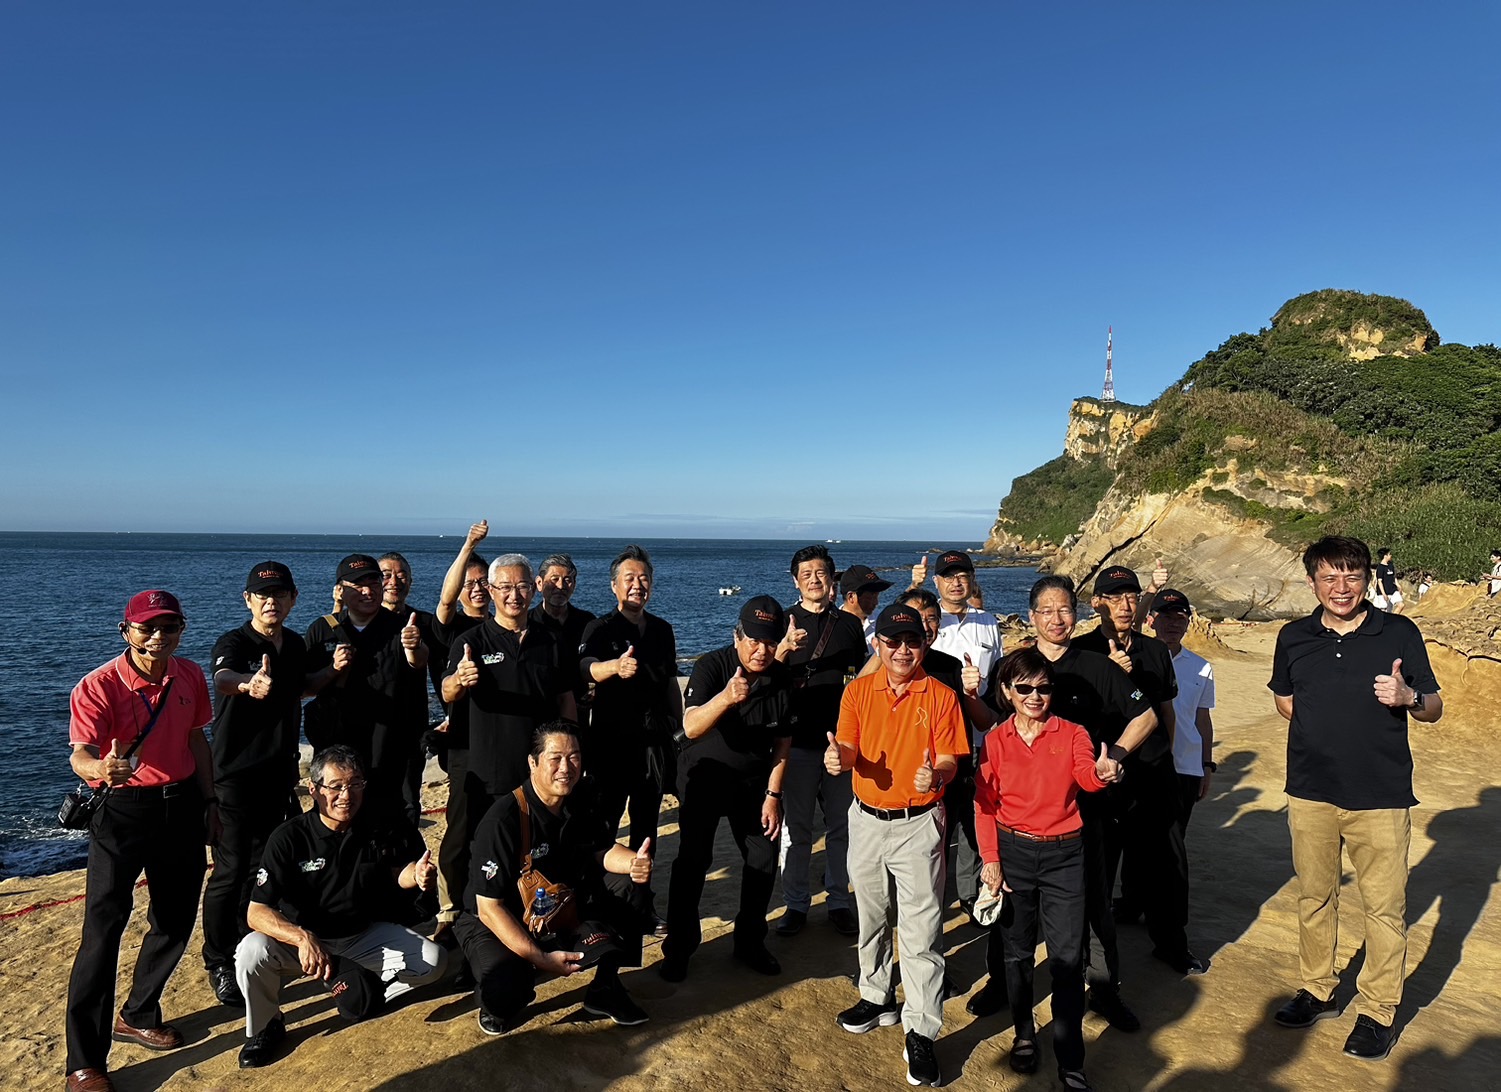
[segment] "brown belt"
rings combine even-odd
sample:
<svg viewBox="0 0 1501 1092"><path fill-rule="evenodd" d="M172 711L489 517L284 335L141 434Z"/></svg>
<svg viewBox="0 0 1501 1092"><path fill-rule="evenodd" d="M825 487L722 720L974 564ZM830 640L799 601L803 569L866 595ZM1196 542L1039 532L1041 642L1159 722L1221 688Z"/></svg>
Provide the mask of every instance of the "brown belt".
<svg viewBox="0 0 1501 1092"><path fill-rule="evenodd" d="M1079 839L1082 835L1082 827L1073 831L1055 835L1039 835L1014 829L997 822L996 827L1003 833L1012 835L1023 840L1040 843L1060 843Z"/></svg>

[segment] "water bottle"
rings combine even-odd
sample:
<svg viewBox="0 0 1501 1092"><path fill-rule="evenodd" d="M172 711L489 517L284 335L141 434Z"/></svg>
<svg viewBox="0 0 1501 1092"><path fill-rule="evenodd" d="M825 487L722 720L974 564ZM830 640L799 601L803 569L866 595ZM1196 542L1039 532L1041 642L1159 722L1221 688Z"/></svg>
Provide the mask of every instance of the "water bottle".
<svg viewBox="0 0 1501 1092"><path fill-rule="evenodd" d="M552 913L556 906L555 900L546 889L540 887L535 890L532 911L533 915L538 918L543 918Z"/></svg>

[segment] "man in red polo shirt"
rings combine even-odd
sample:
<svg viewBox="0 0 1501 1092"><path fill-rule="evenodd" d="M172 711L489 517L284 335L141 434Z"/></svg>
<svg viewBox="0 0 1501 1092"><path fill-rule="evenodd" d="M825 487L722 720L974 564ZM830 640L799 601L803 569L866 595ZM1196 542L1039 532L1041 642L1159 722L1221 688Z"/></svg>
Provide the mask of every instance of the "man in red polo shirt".
<svg viewBox="0 0 1501 1092"><path fill-rule="evenodd" d="M213 843L218 829L211 753L202 729L214 715L205 678L197 664L174 656L186 623L178 599L166 591L141 591L128 602L120 628L127 652L88 674L71 692L72 771L108 796L92 818L82 939L70 979L66 1013L68 1092L108 1092L113 1087L105 1069L110 1037L161 1051L182 1046L182 1035L162 1018L159 999L192 934L205 865L204 842ZM131 911L135 882L144 870L148 883L151 921L137 957L130 996L111 1026L119 945Z"/></svg>
<svg viewBox="0 0 1501 1092"><path fill-rule="evenodd" d="M851 769L854 801L849 813L849 875L854 888L859 922L860 1002L838 1016L840 1026L854 1034L903 1022L909 1084L938 1085L941 1079L933 1042L941 1029L944 964L942 948L942 895L945 877L945 818L942 787L954 778L958 756L969 753L966 734L955 691L929 678L921 666L927 639L920 611L898 602L881 611L874 630L881 668L848 684L843 693L837 736L831 732L824 762L832 775ZM900 1013L894 999L891 937L887 924L890 886L894 880L906 1002Z"/></svg>

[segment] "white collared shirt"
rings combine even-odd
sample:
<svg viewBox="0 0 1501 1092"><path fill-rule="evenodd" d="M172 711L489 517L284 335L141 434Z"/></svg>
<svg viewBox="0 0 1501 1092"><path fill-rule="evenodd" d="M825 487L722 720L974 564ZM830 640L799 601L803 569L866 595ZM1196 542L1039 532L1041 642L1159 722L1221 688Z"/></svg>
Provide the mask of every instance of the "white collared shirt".
<svg viewBox="0 0 1501 1092"><path fill-rule="evenodd" d="M988 611L969 609L961 616L941 608L939 632L931 647L958 659L962 665L966 653L980 672L981 681L980 694L984 693L988 686L988 677L992 664L1002 656L1002 641L997 618Z"/></svg>
<svg viewBox="0 0 1501 1092"><path fill-rule="evenodd" d="M1203 761L1202 738L1197 726L1197 710L1215 707L1215 690L1212 665L1202 657L1183 647L1172 659L1179 692L1173 701L1176 720L1173 751L1175 768L1178 773L1201 778L1204 772Z"/></svg>

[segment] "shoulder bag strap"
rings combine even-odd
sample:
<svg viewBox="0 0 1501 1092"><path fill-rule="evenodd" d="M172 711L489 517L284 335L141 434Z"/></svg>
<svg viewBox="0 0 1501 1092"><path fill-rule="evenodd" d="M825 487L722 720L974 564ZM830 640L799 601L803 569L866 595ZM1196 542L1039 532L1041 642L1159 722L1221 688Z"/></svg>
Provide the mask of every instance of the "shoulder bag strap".
<svg viewBox="0 0 1501 1092"><path fill-rule="evenodd" d="M132 757L152 730L165 707L174 681L173 677L168 677L156 707L152 709L149 703L142 694L142 699L150 711L150 716L145 726L127 751L123 757L127 758Z"/></svg>
<svg viewBox="0 0 1501 1092"><path fill-rule="evenodd" d="M518 787L512 792L518 803L520 821L521 847L521 854L523 858L523 870L529 872L532 868L531 851L532 845L529 806L525 796L524 787Z"/></svg>

